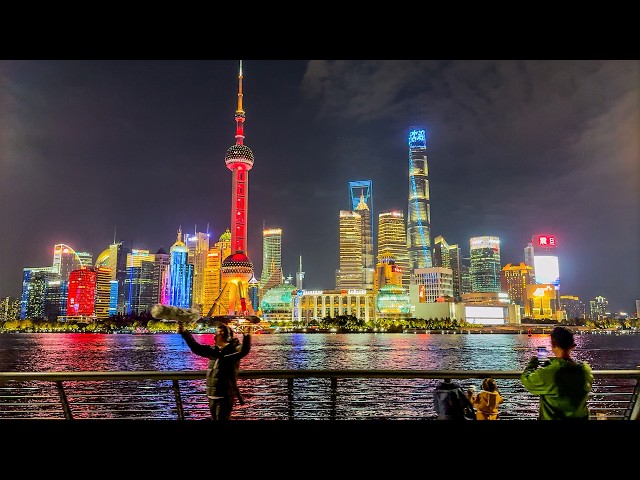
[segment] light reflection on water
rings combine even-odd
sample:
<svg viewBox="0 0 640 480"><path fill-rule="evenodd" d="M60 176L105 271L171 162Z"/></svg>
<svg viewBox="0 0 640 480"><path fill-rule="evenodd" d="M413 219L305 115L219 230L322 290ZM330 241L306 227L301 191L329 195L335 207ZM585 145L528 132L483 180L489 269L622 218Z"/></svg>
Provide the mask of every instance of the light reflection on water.
<svg viewBox="0 0 640 480"><path fill-rule="evenodd" d="M550 347L548 335L500 334L295 334L254 335L252 350L242 361L241 369L347 369L488 370L521 370L540 344ZM206 369L208 360L191 353L182 338L176 334L138 335L78 334L0 334L0 371L110 371L153 370L174 371ZM434 418L431 394L438 380L407 379L399 381L376 379L345 379L340 382L339 393L342 399L343 415L347 418L385 418L400 405L404 405L400 413L410 418ZM640 335L577 335L574 358L589 362L593 369L635 369L640 363ZM241 389L249 402L234 409L234 418L269 415L286 420L288 413L281 400L287 397L286 386L282 382L264 379L242 381ZM505 400L500 410L518 418L537 418L537 404L516 379L500 380L500 390ZM314 398L331 395L329 379L297 379L294 397L298 403L296 418L327 414L318 412L318 404ZM113 394L118 398L140 396L140 390L125 382L114 382L99 390L94 385L78 382L85 395L97 394L102 397ZM209 416L204 397L204 379L183 386L183 395L194 394L195 403L187 418L203 419ZM195 335L200 343L213 344L213 334ZM460 382L465 388L480 383L472 378ZM174 418L174 413L162 410L160 414L164 418ZM77 412L78 419L91 414Z"/></svg>
<svg viewBox="0 0 640 480"><path fill-rule="evenodd" d="M539 345L550 347L548 335L505 334L311 334L292 333L288 334L254 335L252 351L242 362L242 369L332 369L521 370ZM200 370L206 368L207 359L192 354L180 336L176 334L143 335L107 334L0 334L0 371L107 371L130 370ZM640 364L640 335L590 335L576 335L575 359L588 361L593 369L634 369ZM195 335L199 342L212 344L214 337L210 334Z"/></svg>

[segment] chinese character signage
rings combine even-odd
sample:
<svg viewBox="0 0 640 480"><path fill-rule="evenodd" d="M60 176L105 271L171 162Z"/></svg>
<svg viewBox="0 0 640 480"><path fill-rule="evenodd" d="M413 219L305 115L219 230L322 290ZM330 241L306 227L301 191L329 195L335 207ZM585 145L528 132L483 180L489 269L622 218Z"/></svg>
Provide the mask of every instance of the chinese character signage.
<svg viewBox="0 0 640 480"><path fill-rule="evenodd" d="M549 235L537 235L533 237L532 243L534 247L553 248L557 247L556 237Z"/></svg>

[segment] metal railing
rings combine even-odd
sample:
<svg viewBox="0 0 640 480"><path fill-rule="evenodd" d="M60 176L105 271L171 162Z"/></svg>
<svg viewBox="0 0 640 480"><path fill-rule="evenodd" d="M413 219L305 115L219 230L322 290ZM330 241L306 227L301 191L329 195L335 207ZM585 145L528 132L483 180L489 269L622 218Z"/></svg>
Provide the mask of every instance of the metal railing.
<svg viewBox="0 0 640 480"><path fill-rule="evenodd" d="M520 383L521 371L437 370L240 370L238 383L245 402L234 407L233 418L240 420L296 420L300 419L327 420L423 420L435 419L432 395L436 385L443 378L454 378L464 387L479 384L478 380L488 377L495 378L504 401L501 405L499 418L503 420L532 420L537 418L538 397L530 394ZM65 419L70 420L97 419L204 420L210 417L205 392L205 370L193 371L39 372L0 372L0 419ZM592 420L640 420L640 369L634 370L593 370L594 381L588 404Z"/></svg>

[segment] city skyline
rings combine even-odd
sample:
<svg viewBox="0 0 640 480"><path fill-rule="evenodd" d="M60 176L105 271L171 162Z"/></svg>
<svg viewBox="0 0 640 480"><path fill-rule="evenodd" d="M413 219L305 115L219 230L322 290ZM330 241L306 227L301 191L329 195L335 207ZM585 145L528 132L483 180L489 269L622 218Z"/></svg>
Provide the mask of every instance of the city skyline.
<svg viewBox="0 0 640 480"><path fill-rule="evenodd" d="M252 174L248 251L258 277L261 271L262 225L282 229L282 261L284 276L295 275L302 255L306 289L332 289L338 264L338 212L350 208L346 188L349 182L372 179L375 210L372 221L383 211L402 210L406 217L408 175L407 134L413 125L427 131L432 240L440 235L469 255L469 238L487 235L500 237L502 264L523 262L525 245L538 233L557 237L561 294L576 295L584 302L600 294L609 300L612 311L632 312L640 293L639 253L640 215L639 89L640 62L620 60L588 61L410 61L406 60L338 61L244 60L248 144L258 160ZM0 297L20 294L23 268L51 265L53 244L63 243L98 256L115 238L143 250L169 249L180 226L185 233L210 230L213 243L229 227L230 191L224 156L232 137L237 85L237 60L187 61L13 61L0 61L0 82L4 98L0 112L3 128L0 185Z"/></svg>

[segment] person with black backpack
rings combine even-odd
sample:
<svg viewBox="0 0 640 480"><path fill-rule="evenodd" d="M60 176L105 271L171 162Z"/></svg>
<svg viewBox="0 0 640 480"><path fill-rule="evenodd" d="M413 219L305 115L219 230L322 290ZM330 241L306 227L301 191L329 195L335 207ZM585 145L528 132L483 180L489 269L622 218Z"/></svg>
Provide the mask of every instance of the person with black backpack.
<svg viewBox="0 0 640 480"><path fill-rule="evenodd" d="M445 378L443 382L440 382L437 386L433 396L434 403L434 407L438 420L476 420L475 410L469 398L460 385L449 378Z"/></svg>

